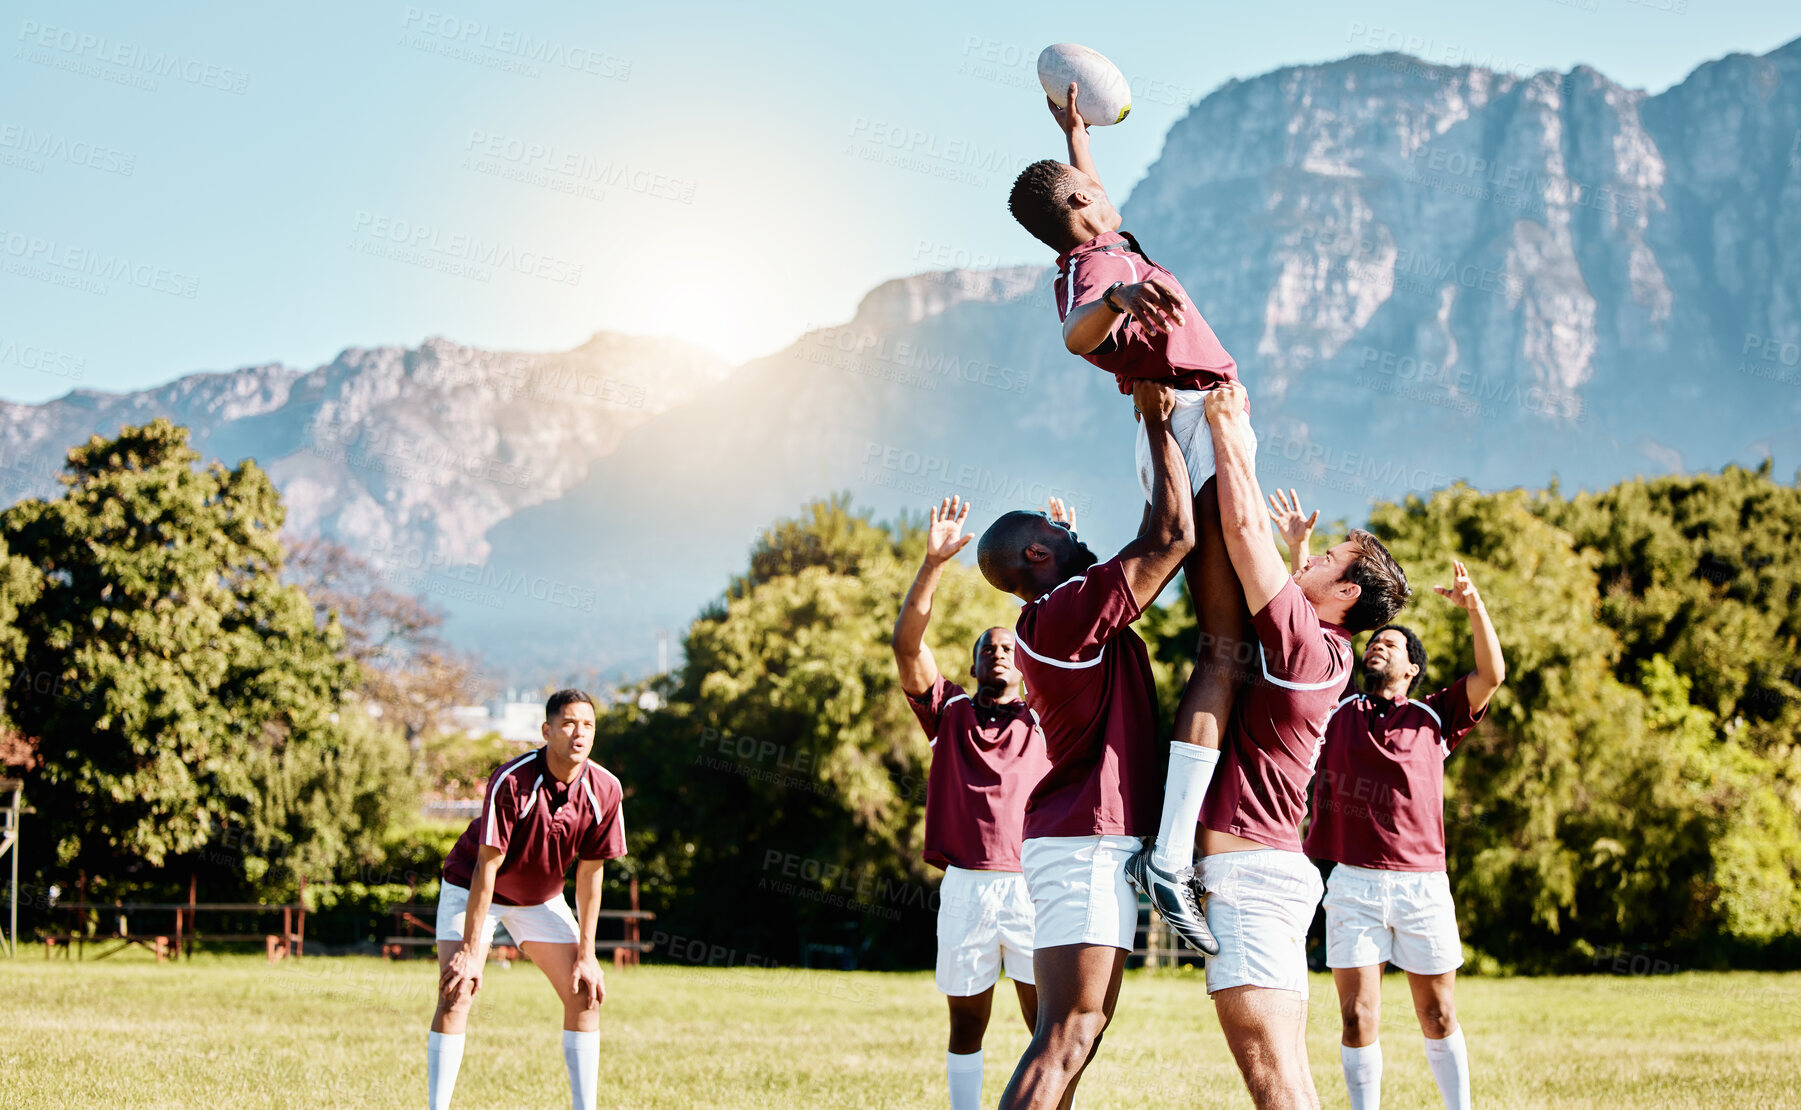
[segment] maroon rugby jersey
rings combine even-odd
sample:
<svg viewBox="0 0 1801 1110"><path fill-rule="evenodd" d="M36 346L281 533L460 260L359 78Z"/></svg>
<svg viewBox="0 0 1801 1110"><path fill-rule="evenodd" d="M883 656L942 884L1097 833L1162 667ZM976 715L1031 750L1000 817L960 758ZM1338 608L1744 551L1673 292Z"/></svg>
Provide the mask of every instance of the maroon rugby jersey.
<svg viewBox="0 0 1801 1110"><path fill-rule="evenodd" d="M1442 871L1446 867L1443 816L1443 762L1485 714L1470 711L1466 675L1445 689L1418 700L1393 701L1358 693L1340 701L1327 725L1320 770L1314 781L1311 820L1304 848L1309 857L1376 869L1407 871Z"/></svg>
<svg viewBox="0 0 1801 1110"><path fill-rule="evenodd" d="M1161 810L1165 762L1159 751L1155 688L1145 644L1129 626L1141 615L1118 556L1066 581L1024 607L1015 626L1027 703L1039 714L1051 767L1030 794L1023 829L1025 838L1106 835L1154 836Z"/></svg>
<svg viewBox="0 0 1801 1110"><path fill-rule="evenodd" d="M467 888L471 884L480 846L495 846L506 852L496 880L493 902L502 905L538 905L562 896L566 875L576 860L610 860L625 855L621 783L591 758L567 787L550 775L543 747L506 763L492 775L484 794L482 811L456 843L444 864L443 881Z"/></svg>
<svg viewBox="0 0 1801 1110"><path fill-rule="evenodd" d="M1301 851L1299 827L1306 810L1306 795L1329 715L1345 689L1352 663L1350 638L1342 627L1322 620L1292 577L1251 621L1258 643L1259 672L1248 676L1237 696L1223 739L1220 759L1202 807L1200 824L1215 831L1236 835L1280 850Z"/></svg>
<svg viewBox="0 0 1801 1110"><path fill-rule="evenodd" d="M1060 320L1066 320L1074 308L1100 299L1115 282L1135 284L1155 277L1178 293L1186 307L1183 326L1151 336L1137 318L1123 319L1099 348L1081 357L1116 376L1121 393L1130 393L1132 379L1169 379L1173 388L1207 389L1238 378L1235 364L1173 273L1146 258L1130 233L1106 232L1058 256L1059 273L1054 286Z"/></svg>
<svg viewBox="0 0 1801 1110"><path fill-rule="evenodd" d="M926 798L925 861L940 868L951 866L972 870L1019 871L1024 815L1028 794L1049 767L1043 735L1030 708L1021 699L991 707L977 706L963 688L940 675L924 696L907 700L933 743Z"/></svg>

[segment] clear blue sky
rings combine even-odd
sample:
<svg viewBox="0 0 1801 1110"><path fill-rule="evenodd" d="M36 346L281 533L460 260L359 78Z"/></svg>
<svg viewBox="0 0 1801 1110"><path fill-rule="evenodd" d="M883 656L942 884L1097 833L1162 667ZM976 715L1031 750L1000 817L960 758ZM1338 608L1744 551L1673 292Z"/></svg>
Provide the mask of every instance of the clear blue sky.
<svg viewBox="0 0 1801 1110"><path fill-rule="evenodd" d="M1794 4L1740 0L1425 0L1159 5L1098 17L1096 4L848 3L329 3L303 6L34 3L10 6L0 64L0 398L37 402L78 386L122 391L197 371L276 361L309 369L348 346L414 343L433 333L482 346L548 350L576 345L597 329L686 336L736 359L779 348L810 325L842 321L876 282L924 269L1046 260L1004 212L1011 167L1061 150L1032 75L1036 50L1053 41L1080 41L1105 52L1134 80L1134 114L1096 146L1116 195L1141 177L1186 104L1230 78L1412 42L1428 60L1489 56L1523 72L1588 63L1625 85L1661 91L1702 62L1732 52L1764 53L1801 33ZM882 161L899 138L915 164Z"/></svg>

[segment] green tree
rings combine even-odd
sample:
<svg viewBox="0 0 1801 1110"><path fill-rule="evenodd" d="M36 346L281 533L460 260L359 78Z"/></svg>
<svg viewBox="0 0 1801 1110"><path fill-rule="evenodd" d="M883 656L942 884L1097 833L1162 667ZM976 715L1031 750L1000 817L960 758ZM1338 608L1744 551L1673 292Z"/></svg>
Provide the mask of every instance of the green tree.
<svg viewBox="0 0 1801 1110"><path fill-rule="evenodd" d="M340 654L342 638L335 625L316 626L312 604L300 589L282 584L281 501L255 463L199 466L184 429L160 420L70 450L61 498L20 502L0 518L12 547L42 579L42 591L19 609L13 653L21 672L46 678L9 707L20 730L38 739L41 763L27 786L49 830L39 866L118 878L197 859L229 827L245 834L242 862L214 850L206 859L262 890L291 890L297 875L330 870L377 846L392 807L406 803L408 787L372 728L348 715L344 695L358 684L357 666Z"/></svg>
<svg viewBox="0 0 1801 1110"><path fill-rule="evenodd" d="M628 786L633 866L675 922L711 941L789 959L801 941L874 945L883 959L906 964L930 956L933 874L920 859L929 744L903 699L888 641L899 606L925 548L919 521L877 526L841 497L810 504L799 518L780 522L766 531L752 551L749 570L687 632L685 664L658 711L619 707L603 717L600 751ZM1011 624L1017 610L967 565L952 564L937 591L930 640L941 667L954 679L967 669L975 637L987 626Z"/></svg>

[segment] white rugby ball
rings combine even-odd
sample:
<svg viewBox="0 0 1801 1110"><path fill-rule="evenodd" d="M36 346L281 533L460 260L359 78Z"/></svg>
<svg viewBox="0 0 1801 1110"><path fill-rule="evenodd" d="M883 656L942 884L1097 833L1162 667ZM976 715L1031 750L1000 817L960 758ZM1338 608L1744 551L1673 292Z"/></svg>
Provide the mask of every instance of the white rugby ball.
<svg viewBox="0 0 1801 1110"><path fill-rule="evenodd" d="M1046 47L1037 59L1037 74L1046 95L1059 107L1067 107L1067 88L1072 81L1078 85L1078 107L1085 121L1092 126L1112 125L1122 121L1131 110L1131 94L1125 77L1113 63L1097 51L1077 44L1061 43Z"/></svg>

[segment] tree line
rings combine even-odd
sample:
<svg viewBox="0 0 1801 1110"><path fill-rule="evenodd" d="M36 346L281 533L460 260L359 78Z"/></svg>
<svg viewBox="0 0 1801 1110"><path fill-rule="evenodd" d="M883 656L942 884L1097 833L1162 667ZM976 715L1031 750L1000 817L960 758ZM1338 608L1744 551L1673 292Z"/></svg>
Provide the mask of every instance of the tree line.
<svg viewBox="0 0 1801 1110"><path fill-rule="evenodd" d="M24 775L35 814L25 841L27 882L40 889L84 873L111 895L162 892L198 873L214 897L291 898L304 876L338 932L369 935L387 903L435 894L436 869L458 829L419 819L419 790L448 780L473 793L494 750L446 735L442 713L467 691L471 666L435 638L437 615L385 586L365 563L325 544L283 548L281 498L255 463L201 465L182 428L160 421L70 451L61 497L23 502L0 514L0 760ZM1463 932L1479 971L1587 970L1604 954L1633 950L1688 967L1801 965L1801 666L1801 486L1778 484L1764 467L1624 482L1599 492L1445 490L1374 508L1367 524L1407 567L1416 598L1400 619L1418 630L1431 656L1425 683L1444 684L1474 666L1466 622L1427 590L1460 557L1481 585L1509 659L1509 682L1446 768L1447 847ZM596 753L625 783L629 853L614 878L635 877L666 930L716 962L854 961L863 966L923 966L931 960L937 879L919 858L929 746L904 703L887 643L898 606L924 549L922 518L878 522L838 495L773 524L754 542L746 568L688 627L680 669L653 682L658 699L626 699L600 713ZM936 600L930 645L948 675L960 671L981 628L1011 624L1017 608L962 563L949 566ZM1193 658L1193 606L1178 594L1140 622L1155 659L1166 725Z"/></svg>

